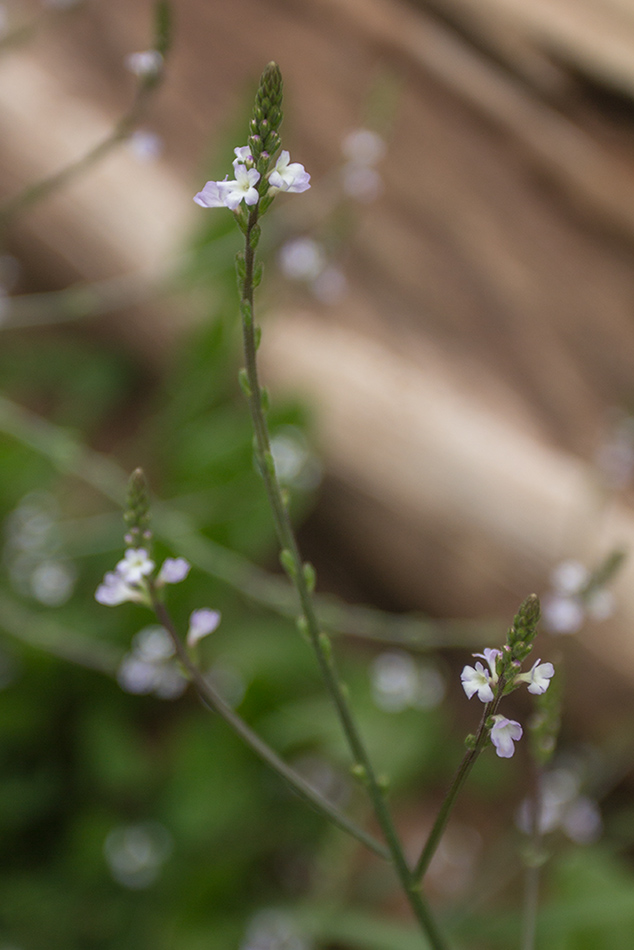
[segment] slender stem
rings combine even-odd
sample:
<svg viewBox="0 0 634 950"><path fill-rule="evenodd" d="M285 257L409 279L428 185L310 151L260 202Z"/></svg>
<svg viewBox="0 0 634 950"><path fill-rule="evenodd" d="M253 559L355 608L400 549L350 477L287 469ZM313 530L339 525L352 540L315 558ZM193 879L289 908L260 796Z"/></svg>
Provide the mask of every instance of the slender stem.
<svg viewBox="0 0 634 950"><path fill-rule="evenodd" d="M495 714L501 700L504 683L500 678L495 698L485 706L475 739L473 747L466 752L446 795L413 872L414 881L421 882L427 870L446 827L456 798L484 747L488 738L486 723L490 716Z"/></svg>
<svg viewBox="0 0 634 950"><path fill-rule="evenodd" d="M180 662L185 669L203 701L222 717L253 751L288 782L302 799L308 802L337 825L382 858L390 860L390 852L371 835L358 826L316 790L298 773L284 762L270 746L248 726L246 722L224 701L192 661L165 606L154 594L152 598L152 606L159 621L169 633Z"/></svg>
<svg viewBox="0 0 634 950"><path fill-rule="evenodd" d="M241 298L241 310L247 385L246 392L254 429L256 458L262 475L272 511L277 535L283 550L285 567L297 591L301 607L303 627L316 655L320 671L335 707L355 764L355 770L365 784L399 879L415 916L434 950L443 950L445 945L406 859L382 789L357 726L335 667L327 637L321 632L306 572L275 470L267 424L263 408L263 395L258 376L256 356L257 349L253 311L255 252L258 236L259 204L251 208L245 234L244 271Z"/></svg>

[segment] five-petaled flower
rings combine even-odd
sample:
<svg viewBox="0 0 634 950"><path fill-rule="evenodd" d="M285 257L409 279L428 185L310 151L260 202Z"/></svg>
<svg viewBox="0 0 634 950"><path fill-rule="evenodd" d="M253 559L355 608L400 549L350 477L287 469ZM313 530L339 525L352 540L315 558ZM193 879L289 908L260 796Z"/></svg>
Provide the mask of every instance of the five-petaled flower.
<svg viewBox="0 0 634 950"><path fill-rule="evenodd" d="M543 663L538 659L528 672L519 674L515 677L514 682L524 682L528 683L528 692L536 695L540 695L546 692L550 684L550 680L554 675L555 672L553 664L549 662Z"/></svg>
<svg viewBox="0 0 634 950"><path fill-rule="evenodd" d="M302 193L310 188L310 174L306 172L305 168L301 163L290 163L290 155L288 151L283 150L278 158L274 169L269 176L269 184L273 189L286 192L297 193Z"/></svg>
<svg viewBox="0 0 634 950"><path fill-rule="evenodd" d="M521 725L516 721L507 719L503 716L498 714L493 717L494 722L491 728L490 733L491 740L499 757L508 758L512 757L514 753L514 742L518 741L523 735L523 730Z"/></svg>
<svg viewBox="0 0 634 950"><path fill-rule="evenodd" d="M489 667L488 672L480 661L475 664L475 668L470 666L465 666L461 674L462 686L469 700L476 693L483 703L491 702L494 698L493 687L498 683L498 675L496 671L496 660L502 654L500 650L488 648L481 654L477 653L471 655L485 659Z"/></svg>

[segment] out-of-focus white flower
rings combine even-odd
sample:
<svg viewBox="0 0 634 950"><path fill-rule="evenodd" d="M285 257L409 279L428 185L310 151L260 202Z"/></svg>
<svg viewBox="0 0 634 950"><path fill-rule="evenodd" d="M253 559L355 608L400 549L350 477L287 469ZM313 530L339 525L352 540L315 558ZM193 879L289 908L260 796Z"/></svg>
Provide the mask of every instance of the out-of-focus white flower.
<svg viewBox="0 0 634 950"><path fill-rule="evenodd" d="M416 662L412 656L402 651L388 651L378 655L373 662L371 670L372 693L375 704L380 708L388 712L397 713L409 708L429 709L438 705L443 699L445 692L445 682L438 670L431 665L424 665Z"/></svg>
<svg viewBox="0 0 634 950"><path fill-rule="evenodd" d="M318 242L308 237L299 237L291 240L282 245L278 254L278 262L283 274L291 280L315 280L325 267L326 260L323 248Z"/></svg>
<svg viewBox="0 0 634 950"><path fill-rule="evenodd" d="M258 912L251 921L244 940L240 946L240 950L312 950L312 943L299 933L291 917L281 911L271 909Z"/></svg>
<svg viewBox="0 0 634 950"><path fill-rule="evenodd" d="M203 638L216 630L221 620L221 614L217 611L207 608L200 608L192 612L190 616L190 622L186 640L188 646L193 647Z"/></svg>
<svg viewBox="0 0 634 950"><path fill-rule="evenodd" d="M164 826L156 822L148 822L138 824L115 827L108 835L104 845L104 854L111 873L117 882L131 889L143 889L151 885L157 877L162 866L172 852L172 837Z"/></svg>
<svg viewBox="0 0 634 950"><path fill-rule="evenodd" d="M522 726L516 721L510 720L499 714L493 717L494 723L491 729L491 740L499 757L508 758L512 757L515 750L514 743L522 737L523 733Z"/></svg>
<svg viewBox="0 0 634 950"><path fill-rule="evenodd" d="M271 188L277 190L292 193L302 193L310 188L310 174L307 173L303 165L299 163L291 163L289 151L283 150L277 160L274 170L270 173L268 178Z"/></svg>
<svg viewBox="0 0 634 950"><path fill-rule="evenodd" d="M122 689L130 694L145 695L152 693L162 699L172 700L181 696L188 686L187 681L173 660L175 649L167 630L159 625L151 625L144 628L134 637L131 652L124 657L117 672L117 680Z"/></svg>
<svg viewBox="0 0 634 950"><path fill-rule="evenodd" d="M149 163L159 158L163 150L163 140L159 135L151 131L142 129L137 129L131 134L126 143L129 150L138 161L144 163Z"/></svg>
<svg viewBox="0 0 634 950"><path fill-rule="evenodd" d="M31 575L30 583L33 596L44 605L51 607L60 606L68 601L73 592L77 577L77 573L74 567L70 562L57 560L44 560L37 565Z"/></svg>
<svg viewBox="0 0 634 950"><path fill-rule="evenodd" d="M351 162L344 165L341 171L342 188L347 196L359 201L370 202L376 199L383 192L383 181L381 175L373 168L363 165L356 164Z"/></svg>
<svg viewBox="0 0 634 950"><path fill-rule="evenodd" d="M549 594L542 599L542 616L545 629L554 634L572 634L578 631L583 625L585 614L584 609L580 601L576 598L559 594Z"/></svg>
<svg viewBox="0 0 634 950"><path fill-rule="evenodd" d="M354 130L346 135L342 143L342 151L348 160L359 165L371 166L381 161L386 152L386 145L382 137L368 129L360 128Z"/></svg>
<svg viewBox="0 0 634 950"><path fill-rule="evenodd" d="M575 560L566 560L558 564L551 573L550 578L553 588L563 594L578 594L588 582L590 578L590 573L584 565Z"/></svg>
<svg viewBox="0 0 634 950"><path fill-rule="evenodd" d="M480 662L475 663L475 667L465 666L461 674L461 682L466 695L470 699L475 693L483 703L491 702L494 697L493 687L498 683L498 675L496 671L496 661L501 652L497 649L487 648L483 654L471 654L475 657L481 657L486 660L489 667L488 672Z"/></svg>
<svg viewBox="0 0 634 950"><path fill-rule="evenodd" d="M536 826L539 834L546 834L560 829L572 840L580 844L588 844L597 840L603 830L600 809L594 800L580 794L581 779L577 772L568 767L558 767L545 772L539 782ZM521 803L517 816L517 825L525 834L531 834L535 822L534 810L535 802L531 799L526 799Z"/></svg>
<svg viewBox="0 0 634 950"><path fill-rule="evenodd" d="M191 566L184 557L172 558L167 557L163 563L158 573L156 582L157 586L161 586L166 583L172 584L181 582L188 576Z"/></svg>
<svg viewBox="0 0 634 950"><path fill-rule="evenodd" d="M156 49L136 52L127 55L124 60L127 69L134 74L141 77L153 76L159 74L163 66L163 57Z"/></svg>

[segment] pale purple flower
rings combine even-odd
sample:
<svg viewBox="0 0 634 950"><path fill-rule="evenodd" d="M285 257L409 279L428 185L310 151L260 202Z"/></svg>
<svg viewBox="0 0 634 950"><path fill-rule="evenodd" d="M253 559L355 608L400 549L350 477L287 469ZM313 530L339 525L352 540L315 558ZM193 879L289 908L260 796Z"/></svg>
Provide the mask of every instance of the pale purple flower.
<svg viewBox="0 0 634 950"><path fill-rule="evenodd" d="M220 182L214 181L208 181L200 192L195 195L193 200L202 207L212 208L219 207L226 207L225 199L229 182L225 180Z"/></svg>
<svg viewBox="0 0 634 950"><path fill-rule="evenodd" d="M186 578L191 568L191 566L185 558L179 557L174 559L168 557L163 563L159 571L156 582L158 587L166 583L172 584L181 582Z"/></svg>
<svg viewBox="0 0 634 950"><path fill-rule="evenodd" d="M144 602L145 598L144 592L137 588L130 585L122 575L116 572L108 572L104 577L102 584L98 587L94 597L99 603L109 606L115 606L128 601L139 602Z"/></svg>
<svg viewBox="0 0 634 950"><path fill-rule="evenodd" d="M192 612L190 616L190 623L186 640L188 646L193 647L203 638L216 630L220 622L221 618L220 612L207 608L200 608Z"/></svg>
<svg viewBox="0 0 634 950"><path fill-rule="evenodd" d="M486 660L489 667L488 672L480 661L475 664L475 668L467 665L463 669L461 676L462 686L469 700L475 693L483 703L491 702L494 698L493 686L497 685L498 679L496 668L497 657L501 655L499 650L491 648L486 648L483 654L473 654L474 657L481 657Z"/></svg>
<svg viewBox="0 0 634 950"><path fill-rule="evenodd" d="M549 662L543 663L538 659L533 665L530 671L520 674L515 677L515 682L524 682L528 683L528 691L533 694L538 695L545 693L555 672L553 664Z"/></svg>
<svg viewBox="0 0 634 950"><path fill-rule="evenodd" d="M154 570L155 564L148 556L147 551L142 548L137 549L130 548L125 551L124 558L116 565L116 573L122 577L129 584L138 584L145 576L150 574Z"/></svg>
<svg viewBox="0 0 634 950"><path fill-rule="evenodd" d="M523 730L521 725L517 722L506 718L499 714L493 717L494 721L490 734L492 742L499 757L508 758L512 757L514 753L514 742L518 741L523 735Z"/></svg>
<svg viewBox="0 0 634 950"><path fill-rule="evenodd" d="M302 193L310 188L310 175L300 163L290 163L290 155L288 151L283 150L278 158L274 169L269 176L269 183L273 189L286 192L297 193Z"/></svg>

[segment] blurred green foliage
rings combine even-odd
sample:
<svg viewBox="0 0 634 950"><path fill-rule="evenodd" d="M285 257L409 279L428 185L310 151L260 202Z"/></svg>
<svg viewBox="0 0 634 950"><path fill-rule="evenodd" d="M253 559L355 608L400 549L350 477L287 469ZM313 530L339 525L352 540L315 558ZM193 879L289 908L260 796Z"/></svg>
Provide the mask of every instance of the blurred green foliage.
<svg viewBox="0 0 634 950"><path fill-rule="evenodd" d="M95 586L122 554L122 515L87 482L64 473L25 439L0 436L0 517L4 526L0 603L0 950L416 950L422 941L400 904L391 870L314 814L189 692L171 699L129 693L119 685L121 662L152 617L136 604L107 609L94 601ZM277 564L276 544L264 492L253 465L251 426L236 379L240 356L233 256L239 242L231 214L205 214L180 279L183 304L199 315L158 380L124 346L105 345L84 329L9 331L0 356L3 393L51 421L82 443L111 451L127 468L144 465L156 496L186 514L199 534L259 563ZM220 629L202 646L205 665L253 728L361 823L369 821L366 798L348 775L348 754L310 652L291 621L251 602L235 588L195 567L186 583L169 590L170 609L183 630L193 607L211 606L224 614ZM340 649L342 672L377 769L389 777L399 826L415 852L462 753L451 704L387 712L375 703L370 666L378 648L348 644ZM493 839L478 838L486 872L487 853L511 868L508 892L494 881L477 896L478 873L463 891L434 895L458 948L500 950L519 945L519 841L507 832L522 785L522 764L483 756L458 817L472 836L481 821ZM630 945L634 916L633 870L609 843L574 849L557 838L545 876L545 901L538 928L539 950L619 950ZM310 431L306 407L289 404L271 408L272 433ZM314 493L296 487L291 495L297 519L309 512ZM634 841L632 815L623 811L617 834ZM157 542L157 557L180 554Z"/></svg>

